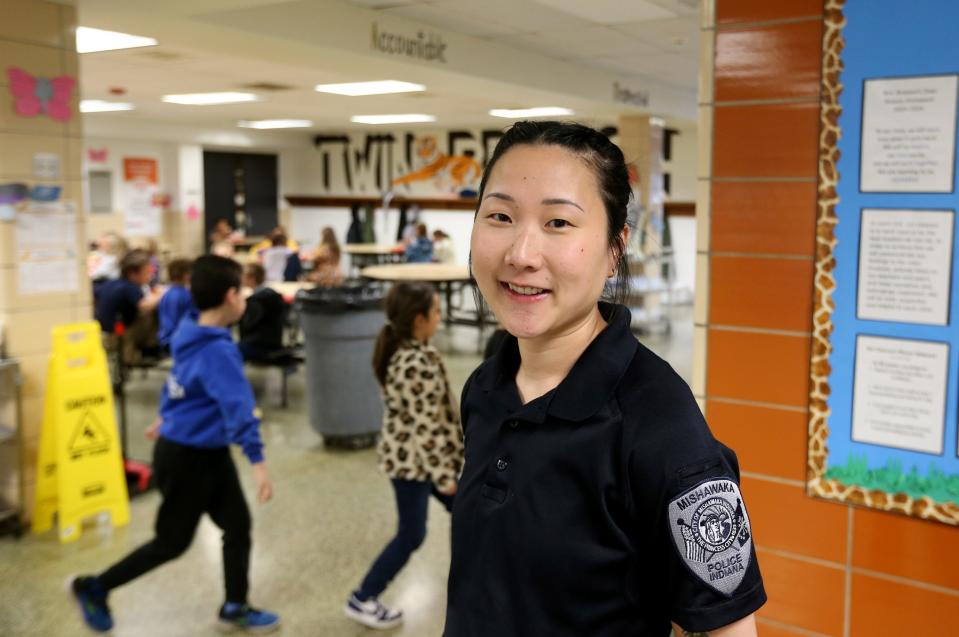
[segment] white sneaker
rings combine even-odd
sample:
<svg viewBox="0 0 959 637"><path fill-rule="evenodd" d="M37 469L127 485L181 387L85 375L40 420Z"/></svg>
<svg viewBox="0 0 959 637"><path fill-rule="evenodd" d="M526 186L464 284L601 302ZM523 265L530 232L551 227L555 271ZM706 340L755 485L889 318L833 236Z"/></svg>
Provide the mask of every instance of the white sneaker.
<svg viewBox="0 0 959 637"><path fill-rule="evenodd" d="M390 609L374 598L364 601L360 600L355 593L352 593L344 609L346 616L368 627L379 629L387 629L395 627L401 624L403 620L402 611L395 609Z"/></svg>

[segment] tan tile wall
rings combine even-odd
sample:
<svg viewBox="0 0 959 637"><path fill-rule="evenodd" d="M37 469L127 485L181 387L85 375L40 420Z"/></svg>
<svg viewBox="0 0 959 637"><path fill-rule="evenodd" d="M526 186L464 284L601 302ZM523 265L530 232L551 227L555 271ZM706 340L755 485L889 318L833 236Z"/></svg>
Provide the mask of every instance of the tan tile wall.
<svg viewBox="0 0 959 637"><path fill-rule="evenodd" d="M68 123L61 123L44 116L26 118L15 115L7 83L6 67L17 66L37 76L50 77L66 74L76 76L78 63L74 40L76 8L41 0L0 0L0 182L53 183L63 187L63 198L76 205L78 229L77 244L81 248L87 239L81 189L81 164L82 130L75 91L73 102L74 118ZM20 359L24 376L23 395L24 460L27 468L27 511L32 510L33 486L35 482L36 454L40 432L47 360L50 349L50 330L55 325L88 319L91 314L91 296L88 282L81 267L77 294L21 295L16 285L15 222L3 221L0 225L0 322L4 327L9 355ZM60 155L63 178L52 182L41 182L32 177L32 159L35 152L51 152ZM13 483L5 479L0 487L9 498Z"/></svg>

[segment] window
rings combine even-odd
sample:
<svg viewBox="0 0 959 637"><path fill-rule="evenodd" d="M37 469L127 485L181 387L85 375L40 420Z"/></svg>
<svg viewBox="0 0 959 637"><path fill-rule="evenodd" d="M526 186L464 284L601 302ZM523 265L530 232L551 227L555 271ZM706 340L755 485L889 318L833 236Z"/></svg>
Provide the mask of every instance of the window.
<svg viewBox="0 0 959 637"><path fill-rule="evenodd" d="M91 213L110 213L114 212L113 202L112 181L112 173L108 171L91 171L88 173L89 195L89 209Z"/></svg>

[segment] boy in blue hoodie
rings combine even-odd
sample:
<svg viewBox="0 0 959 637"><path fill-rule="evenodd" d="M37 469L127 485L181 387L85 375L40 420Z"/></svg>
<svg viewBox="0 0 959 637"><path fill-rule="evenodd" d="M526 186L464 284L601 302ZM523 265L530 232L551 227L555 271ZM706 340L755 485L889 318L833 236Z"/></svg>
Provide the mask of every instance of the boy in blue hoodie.
<svg viewBox="0 0 959 637"><path fill-rule="evenodd" d="M192 259L178 258L171 261L168 266L168 277L170 284L169 288L164 292L157 309L159 325L158 338L159 345L165 350L169 350L172 337L182 318L189 315L194 321L198 318L198 312L194 305L188 286L192 267Z"/></svg>
<svg viewBox="0 0 959 637"><path fill-rule="evenodd" d="M226 598L219 611L219 622L226 628L264 632L279 625L278 615L250 607L247 600L251 529L250 516L228 445L239 444L252 465L258 503L264 503L271 499L273 486L265 465L252 391L243 373L242 360L228 328L242 316L246 304L240 290L241 266L230 259L209 254L194 261L191 278L191 294L200 314L196 323L186 317L172 339L173 368L162 392L159 418L148 430L148 436L158 437L154 450L155 481L163 497L157 516L154 538L99 575L76 577L70 584L88 627L100 632L111 631L113 623L107 603L108 592L181 555L189 546L204 512L223 530L223 552Z"/></svg>

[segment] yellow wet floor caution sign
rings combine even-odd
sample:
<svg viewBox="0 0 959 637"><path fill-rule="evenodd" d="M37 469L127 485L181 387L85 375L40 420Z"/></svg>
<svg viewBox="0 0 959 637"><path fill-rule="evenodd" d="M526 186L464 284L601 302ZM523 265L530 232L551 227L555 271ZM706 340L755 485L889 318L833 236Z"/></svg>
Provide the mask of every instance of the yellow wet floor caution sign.
<svg viewBox="0 0 959 637"><path fill-rule="evenodd" d="M125 525L129 520L128 498L108 367L97 322L57 326L53 331L53 347L49 362L43 424L40 444L33 531L44 532L51 528L56 513L61 543L73 541L79 537L83 518L109 512L113 526Z"/></svg>

